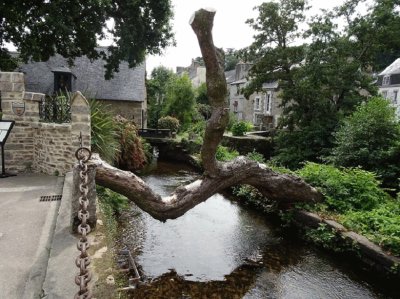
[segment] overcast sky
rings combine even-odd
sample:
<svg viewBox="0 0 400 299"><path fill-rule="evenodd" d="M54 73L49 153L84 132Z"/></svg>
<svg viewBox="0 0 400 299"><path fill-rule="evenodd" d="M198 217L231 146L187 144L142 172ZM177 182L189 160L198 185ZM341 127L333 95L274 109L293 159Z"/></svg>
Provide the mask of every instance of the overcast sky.
<svg viewBox="0 0 400 299"><path fill-rule="evenodd" d="M216 9L216 15L214 21L213 37L216 47L240 49L247 46L252 42L254 33L248 24L244 24L247 19L257 16L257 11L252 9L266 1L258 0L231 1L225 0L198 0L194 1L182 0L172 0L174 13L173 28L177 44L176 47L171 47L165 50L163 56L149 56L146 61L148 75L153 68L162 65L175 70L177 66L190 66L191 59L201 55L196 37L189 24L189 20L194 11L200 8L209 7ZM312 15L318 13L321 8L331 8L344 2L341 0L309 0L309 3L312 7L308 15Z"/></svg>

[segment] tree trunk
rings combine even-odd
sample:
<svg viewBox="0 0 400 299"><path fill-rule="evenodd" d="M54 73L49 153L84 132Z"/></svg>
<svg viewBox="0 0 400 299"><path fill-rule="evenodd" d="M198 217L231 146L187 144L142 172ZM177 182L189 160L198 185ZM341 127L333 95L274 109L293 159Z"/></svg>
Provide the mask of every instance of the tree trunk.
<svg viewBox="0 0 400 299"><path fill-rule="evenodd" d="M93 160L97 165L96 182L126 196L138 206L155 218L162 221L178 218L186 212L215 194L229 187L241 184L248 184L255 187L270 200L275 200L281 203L304 202L315 202L321 199L322 195L314 188L295 176L277 173L263 165L240 156L231 162L221 163L217 162L215 158L216 150L222 138L229 118L226 98L227 90L223 66L223 60L219 55L219 51L214 46L211 33L215 11L202 9L194 13L190 23L197 36L206 67L207 94L212 108L212 115L207 124L201 154L202 161L205 172L202 178L188 185L179 187L169 196L164 198L153 192L149 186L133 173L124 171L111 166L100 159L98 155L94 155Z"/></svg>

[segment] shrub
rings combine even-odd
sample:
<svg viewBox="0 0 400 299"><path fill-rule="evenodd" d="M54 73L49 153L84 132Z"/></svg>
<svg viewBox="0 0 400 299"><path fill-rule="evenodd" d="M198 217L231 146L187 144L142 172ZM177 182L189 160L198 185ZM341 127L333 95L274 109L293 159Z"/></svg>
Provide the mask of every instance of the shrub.
<svg viewBox="0 0 400 299"><path fill-rule="evenodd" d="M119 151L119 144L117 139L116 126L113 116L109 112L109 106L101 103L95 100L90 100L91 118L91 147L92 151L96 152L105 160L111 163L115 160L116 156Z"/></svg>
<svg viewBox="0 0 400 299"><path fill-rule="evenodd" d="M138 135L137 129L135 123L124 118L118 115L115 119L117 126L117 132L121 148L116 158L116 162L119 168L126 170L134 171L142 168L145 164L147 162L145 152L142 144L141 139Z"/></svg>
<svg viewBox="0 0 400 299"><path fill-rule="evenodd" d="M158 120L158 127L161 129L170 129L172 133L173 132L177 132L180 126L180 123L178 119L174 117L170 116L166 116L161 118Z"/></svg>
<svg viewBox="0 0 400 299"><path fill-rule="evenodd" d="M129 208L129 202L127 198L126 197L101 186L97 185L96 187L96 191L98 195L99 201L103 204L103 208L105 206L110 209L111 213L114 214L118 215Z"/></svg>
<svg viewBox="0 0 400 299"><path fill-rule="evenodd" d="M250 159L259 163L264 163L266 162L264 156L256 151L254 149L253 151L247 154L246 157L248 157Z"/></svg>
<svg viewBox="0 0 400 299"><path fill-rule="evenodd" d="M232 130L232 135L235 136L242 136L247 132L251 130L253 126L249 123L244 121L239 121L235 123L234 123L231 130Z"/></svg>
<svg viewBox="0 0 400 299"><path fill-rule="evenodd" d="M400 206L398 201L389 201L370 211L359 211L351 212L342 217L343 223L345 226L363 235L372 241L390 250L393 254L400 255Z"/></svg>
<svg viewBox="0 0 400 299"><path fill-rule="evenodd" d="M353 167L361 166L363 169L375 172L382 178L384 186L399 190L398 188L400 173L400 123L396 118L394 110L386 99L380 98L373 98L367 103L358 107L357 111L345 119L344 123L335 134L335 146L332 151L331 156L326 159L338 166Z"/></svg>
<svg viewBox="0 0 400 299"><path fill-rule="evenodd" d="M232 131L232 128L235 123L238 122L237 118L235 114L236 113L230 112L229 113L229 119L226 129L228 131Z"/></svg>
<svg viewBox="0 0 400 299"><path fill-rule="evenodd" d="M190 135L190 133L195 134L200 136L204 136L204 134L206 126L206 121L204 120L193 123L188 129L187 131Z"/></svg>
<svg viewBox="0 0 400 299"><path fill-rule="evenodd" d="M231 150L226 147L219 145L216 152L216 159L219 161L228 161L232 160L238 156L239 156L239 153L235 150Z"/></svg>
<svg viewBox="0 0 400 299"><path fill-rule="evenodd" d="M325 197L325 200L329 210L341 213L345 213L352 210L363 210L365 211L374 209L378 204L387 200L388 196L379 186L379 182L373 173L355 168L343 169L339 169L329 165L323 165L309 162L301 169L296 172L299 175L307 182L321 191Z"/></svg>

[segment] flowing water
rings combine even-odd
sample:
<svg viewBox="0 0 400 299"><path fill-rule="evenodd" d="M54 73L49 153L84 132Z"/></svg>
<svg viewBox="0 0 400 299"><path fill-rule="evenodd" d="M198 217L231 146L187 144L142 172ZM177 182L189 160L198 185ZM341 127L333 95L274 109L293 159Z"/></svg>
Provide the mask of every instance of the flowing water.
<svg viewBox="0 0 400 299"><path fill-rule="evenodd" d="M123 244L131 249L141 269L147 283L131 294L131 298L283 298L319 298L323 299L334 298L395 298L383 294L360 277L349 262L335 260L327 254L318 251L285 234L276 224L269 223L265 216L257 212L243 207L219 194L217 194L176 220L169 220L164 223L155 220L148 215L133 207L123 228ZM142 178L160 194L167 195L178 186L194 179L197 174L181 165L158 162L158 169Z"/></svg>

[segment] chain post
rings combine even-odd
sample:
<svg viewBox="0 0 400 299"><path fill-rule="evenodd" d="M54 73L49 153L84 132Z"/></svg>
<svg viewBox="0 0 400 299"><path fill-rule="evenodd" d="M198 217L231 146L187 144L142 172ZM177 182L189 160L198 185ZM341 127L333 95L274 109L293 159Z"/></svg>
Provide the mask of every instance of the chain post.
<svg viewBox="0 0 400 299"><path fill-rule="evenodd" d="M87 148L83 147L82 138L82 134L80 134L79 139L80 146L75 153L79 166L80 186L79 184L80 195L79 200L80 208L78 213L78 217L81 223L78 227L78 231L81 236L77 244L77 247L81 254L76 258L75 263L79 269L79 273L75 277L75 282L79 287L79 292L75 295L74 299L91 299L92 297L91 291L89 290L88 285L92 278L91 273L88 268L90 264L90 258L87 251L90 247L87 236L91 232L91 227L87 222L89 219L89 213L88 208L89 204L88 193L88 168L87 163L91 157L91 151Z"/></svg>

